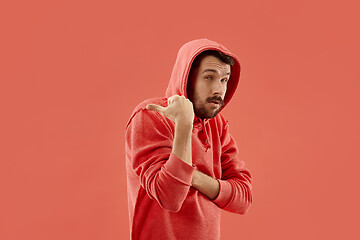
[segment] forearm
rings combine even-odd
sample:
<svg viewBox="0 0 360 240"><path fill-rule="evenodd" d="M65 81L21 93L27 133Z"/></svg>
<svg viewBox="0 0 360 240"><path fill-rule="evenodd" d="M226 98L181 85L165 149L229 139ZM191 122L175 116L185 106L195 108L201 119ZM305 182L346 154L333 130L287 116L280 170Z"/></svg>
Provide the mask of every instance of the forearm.
<svg viewBox="0 0 360 240"><path fill-rule="evenodd" d="M192 165L192 150L191 146L192 128L192 124L175 124L175 129L173 145L172 149L172 153L185 162L190 165Z"/></svg>
<svg viewBox="0 0 360 240"><path fill-rule="evenodd" d="M197 170L195 170L192 180L192 187L196 188L199 191L206 196L211 200L215 199L218 196L220 187L219 183L216 179L209 176Z"/></svg>

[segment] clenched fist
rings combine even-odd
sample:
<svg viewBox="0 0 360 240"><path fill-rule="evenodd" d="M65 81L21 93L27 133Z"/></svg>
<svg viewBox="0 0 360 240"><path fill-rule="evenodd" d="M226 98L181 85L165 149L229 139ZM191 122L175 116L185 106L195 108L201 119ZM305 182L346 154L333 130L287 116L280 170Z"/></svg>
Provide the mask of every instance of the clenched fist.
<svg viewBox="0 0 360 240"><path fill-rule="evenodd" d="M176 124L180 123L181 124L193 124L194 116L194 114L193 105L191 101L183 96L176 95L172 95L174 96L169 97L167 102L168 106L167 107L163 107L155 104L150 104L146 106L146 108L152 110L156 111L160 113L171 120Z"/></svg>

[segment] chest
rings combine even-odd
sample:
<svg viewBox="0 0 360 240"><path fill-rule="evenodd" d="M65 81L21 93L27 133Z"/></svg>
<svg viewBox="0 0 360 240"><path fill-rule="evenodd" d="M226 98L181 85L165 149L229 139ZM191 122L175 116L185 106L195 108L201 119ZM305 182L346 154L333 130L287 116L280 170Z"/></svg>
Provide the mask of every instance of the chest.
<svg viewBox="0 0 360 240"><path fill-rule="evenodd" d="M206 128L202 127L194 127L192 137L192 157L193 163L197 168L200 171L212 177L221 178L221 134L216 126L206 126Z"/></svg>

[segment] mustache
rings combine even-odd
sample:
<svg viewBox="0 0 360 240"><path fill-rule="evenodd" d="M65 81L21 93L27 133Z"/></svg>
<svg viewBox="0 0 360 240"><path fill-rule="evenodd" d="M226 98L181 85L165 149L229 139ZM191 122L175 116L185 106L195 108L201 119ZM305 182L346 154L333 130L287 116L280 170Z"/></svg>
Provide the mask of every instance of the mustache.
<svg viewBox="0 0 360 240"><path fill-rule="evenodd" d="M220 97L214 96L215 97L210 97L206 99L208 102L214 101L218 101L222 106L224 104L224 100Z"/></svg>

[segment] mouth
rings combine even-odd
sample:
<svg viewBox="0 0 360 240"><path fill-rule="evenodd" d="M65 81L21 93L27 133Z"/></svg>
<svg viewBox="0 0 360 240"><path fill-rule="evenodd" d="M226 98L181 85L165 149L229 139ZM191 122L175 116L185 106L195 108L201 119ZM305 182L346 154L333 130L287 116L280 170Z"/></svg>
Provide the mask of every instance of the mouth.
<svg viewBox="0 0 360 240"><path fill-rule="evenodd" d="M211 100L213 101L209 101L210 105L215 106L213 107L218 107L220 104L220 102L215 100Z"/></svg>

